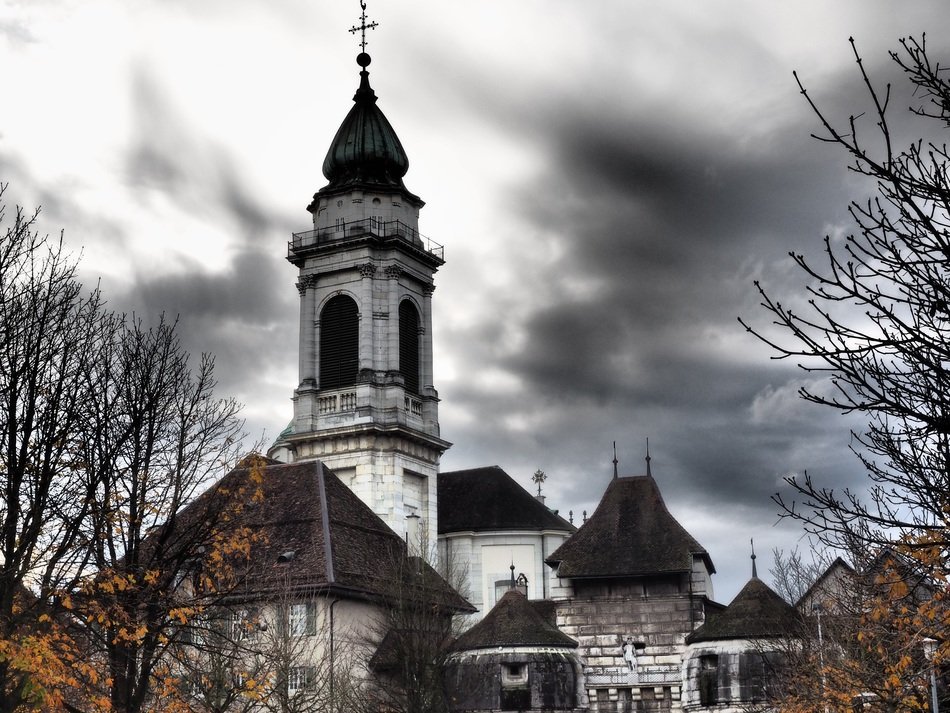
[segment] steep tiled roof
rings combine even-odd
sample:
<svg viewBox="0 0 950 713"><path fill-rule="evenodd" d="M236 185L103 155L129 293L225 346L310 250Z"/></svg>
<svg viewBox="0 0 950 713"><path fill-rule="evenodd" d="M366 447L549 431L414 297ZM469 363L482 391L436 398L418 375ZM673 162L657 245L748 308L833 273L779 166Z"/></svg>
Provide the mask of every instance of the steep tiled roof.
<svg viewBox="0 0 950 713"><path fill-rule="evenodd" d="M460 651L507 646L542 646L572 648L577 647L577 643L545 618L520 591L513 589L507 592L486 615L483 619L458 638L454 648Z"/></svg>
<svg viewBox="0 0 950 713"><path fill-rule="evenodd" d="M571 532L575 530L574 526L550 510L523 488L498 465L438 474L438 529L440 534L465 531L508 530L556 530Z"/></svg>
<svg viewBox="0 0 950 713"><path fill-rule="evenodd" d="M794 634L800 624L800 618L796 610L758 578L752 577L724 611L710 616L707 621L687 637L687 643L727 639L746 639L772 637Z"/></svg>
<svg viewBox="0 0 950 713"><path fill-rule="evenodd" d="M428 577L438 578L445 586L445 605L466 610L475 610L428 567L409 557L403 540L318 460L283 464L259 456L257 462L243 462L206 492L195 504L183 512L181 520L186 523L190 512L203 513L202 502L208 498L237 498L241 501L238 509L230 515L233 527L245 527L253 534L241 589L249 596L265 595L269 591L331 591L352 596L387 597L394 593L394 577L417 576L422 566Z"/></svg>
<svg viewBox="0 0 950 713"><path fill-rule="evenodd" d="M691 571L694 556L702 556L711 572L716 571L707 552L673 517L667 509L654 479L649 476L615 478L610 482L597 508L584 525L545 561L558 568L558 576L572 578L632 576Z"/></svg>

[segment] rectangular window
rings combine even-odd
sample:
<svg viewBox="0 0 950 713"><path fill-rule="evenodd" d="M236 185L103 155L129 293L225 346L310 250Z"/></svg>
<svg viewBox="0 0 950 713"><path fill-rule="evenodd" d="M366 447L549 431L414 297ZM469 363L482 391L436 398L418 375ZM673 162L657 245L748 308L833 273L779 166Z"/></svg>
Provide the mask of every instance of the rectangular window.
<svg viewBox="0 0 950 713"><path fill-rule="evenodd" d="M502 687L523 687L527 685L528 681L528 676L527 665L523 663L509 663L502 666Z"/></svg>
<svg viewBox="0 0 950 713"><path fill-rule="evenodd" d="M249 610L244 609L229 611L227 626L227 632L230 639L234 641L239 641L249 636L253 632L251 618Z"/></svg>
<svg viewBox="0 0 950 713"><path fill-rule="evenodd" d="M700 657L700 665L698 675L698 685L700 705L705 706L715 705L719 702L718 689L718 670L719 666L718 655L705 655Z"/></svg>
<svg viewBox="0 0 950 713"><path fill-rule="evenodd" d="M295 603L290 606L289 613L289 631L292 636L308 636L315 635L316 631L316 613L313 601L304 603Z"/></svg>
<svg viewBox="0 0 950 713"><path fill-rule="evenodd" d="M292 694L312 687L315 681L315 668L312 666L295 666L288 669L288 692Z"/></svg>

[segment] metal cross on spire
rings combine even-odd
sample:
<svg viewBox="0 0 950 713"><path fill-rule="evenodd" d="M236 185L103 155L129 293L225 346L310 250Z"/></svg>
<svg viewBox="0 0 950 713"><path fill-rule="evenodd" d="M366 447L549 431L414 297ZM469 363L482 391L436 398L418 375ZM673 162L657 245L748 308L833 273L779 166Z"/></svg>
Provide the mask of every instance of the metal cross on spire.
<svg viewBox="0 0 950 713"><path fill-rule="evenodd" d="M538 497L541 498L541 489L542 483L548 478L542 469L538 469L531 478L537 484L538 492Z"/></svg>
<svg viewBox="0 0 950 713"><path fill-rule="evenodd" d="M362 53L365 53L366 49L366 29L375 29L378 25L378 23L374 21L368 24L367 25L366 7L366 3L361 0L360 2L361 10L361 24L358 26L354 25L348 32L355 34L357 32L361 32L361 40L360 44Z"/></svg>

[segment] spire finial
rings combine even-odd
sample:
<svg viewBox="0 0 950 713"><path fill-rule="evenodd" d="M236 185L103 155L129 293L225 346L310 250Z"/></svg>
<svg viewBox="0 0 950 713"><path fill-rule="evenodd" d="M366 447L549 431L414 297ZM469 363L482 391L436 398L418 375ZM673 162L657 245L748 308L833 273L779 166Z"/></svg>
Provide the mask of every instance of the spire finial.
<svg viewBox="0 0 950 713"><path fill-rule="evenodd" d="M751 553L752 567L752 577L757 578L756 560L756 556L754 550L754 540L750 538Z"/></svg>
<svg viewBox="0 0 950 713"><path fill-rule="evenodd" d="M366 29L375 29L379 24L374 21L367 25L366 7L366 3L360 0L361 11L361 24L358 26L354 25L348 32L355 34L357 32L361 32L361 40L360 44L361 52L357 60L360 65L364 67L369 64L369 57L366 53ZM364 56L367 61L364 65L361 60Z"/></svg>
<svg viewBox="0 0 950 713"><path fill-rule="evenodd" d="M542 494L541 489L542 484L547 478L546 474L539 467L536 471L532 477L533 482L537 484L538 492L538 498L541 498Z"/></svg>
<svg viewBox="0 0 950 713"><path fill-rule="evenodd" d="M645 458L646 464L646 473L648 477L652 477L651 466L651 458L649 450L649 437L646 440L646 454Z"/></svg>
<svg viewBox="0 0 950 713"><path fill-rule="evenodd" d="M616 479L618 478L618 463L616 447L616 441L613 441L613 478Z"/></svg>
<svg viewBox="0 0 950 713"><path fill-rule="evenodd" d="M510 567L510 589L516 589L515 566L512 560Z"/></svg>

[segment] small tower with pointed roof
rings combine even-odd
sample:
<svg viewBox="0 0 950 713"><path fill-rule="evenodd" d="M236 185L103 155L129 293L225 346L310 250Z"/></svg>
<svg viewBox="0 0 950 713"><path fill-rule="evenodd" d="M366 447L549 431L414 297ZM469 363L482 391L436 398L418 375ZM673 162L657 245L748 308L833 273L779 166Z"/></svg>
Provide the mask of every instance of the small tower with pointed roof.
<svg viewBox="0 0 950 713"><path fill-rule="evenodd" d="M299 384L294 391L294 419L268 453L285 461L320 459L400 535L413 540L430 531L435 536L437 472L441 454L451 445L439 437L438 395L433 383L431 300L435 273L443 263L442 247L418 233L418 218L424 202L406 188L403 179L409 168L407 155L392 126L379 107L367 70L371 60L365 49L366 18L364 9L361 28L360 79L352 106L332 140L322 167L328 183L317 191L307 208L312 217L312 229L293 234L286 257L298 270L297 288L300 296Z"/></svg>
<svg viewBox="0 0 950 713"><path fill-rule="evenodd" d="M756 705L766 708L771 701L770 683L782 666L782 654L789 640L800 634L802 622L799 612L758 578L754 548L751 554L752 576L728 606L718 611L711 611L706 621L686 638L687 648L685 667L686 675L682 700L683 709L687 711L715 710L719 713L741 713Z"/></svg>
<svg viewBox="0 0 950 713"><path fill-rule="evenodd" d="M575 533L546 558L560 584L554 589L559 627L579 642L579 651L587 666L586 683L591 713L612 713L623 710L678 711L683 682L681 663L685 637L702 623L708 601L712 596L711 575L716 570L707 551L668 511L647 459L647 474L633 477L614 475L595 511Z"/></svg>
<svg viewBox="0 0 950 713"><path fill-rule="evenodd" d="M549 713L572 713L586 708L580 660L576 656L577 642L558 629L553 620L551 601L529 601L521 591L512 587L495 605L482 620L460 636L453 646L453 654L449 661L447 683L450 711L487 712L503 710L534 711Z"/></svg>

